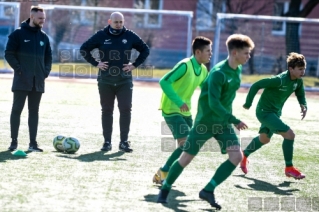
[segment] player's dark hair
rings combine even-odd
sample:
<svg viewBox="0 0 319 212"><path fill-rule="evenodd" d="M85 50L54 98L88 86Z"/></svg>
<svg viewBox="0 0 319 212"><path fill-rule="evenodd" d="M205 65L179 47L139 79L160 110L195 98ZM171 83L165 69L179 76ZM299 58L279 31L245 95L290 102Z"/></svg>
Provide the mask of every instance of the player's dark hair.
<svg viewBox="0 0 319 212"><path fill-rule="evenodd" d="M287 62L288 68L291 67L291 68L300 67L306 67L306 61L304 55L293 52L289 53L289 54L287 58Z"/></svg>
<svg viewBox="0 0 319 212"><path fill-rule="evenodd" d="M37 6L31 6L31 8L30 12L36 12L41 11L39 12L44 12L44 8Z"/></svg>
<svg viewBox="0 0 319 212"><path fill-rule="evenodd" d="M251 39L251 38L245 35L241 34L232 34L234 35L230 35L226 41L226 45L228 49L229 52L234 49L243 49L247 47L251 49L253 49L255 47L254 43Z"/></svg>
<svg viewBox="0 0 319 212"><path fill-rule="evenodd" d="M207 45L211 45L212 43L213 42L209 39L205 37L201 36L198 36L193 40L192 45L192 50L194 55L195 55L195 51L198 50L202 51Z"/></svg>

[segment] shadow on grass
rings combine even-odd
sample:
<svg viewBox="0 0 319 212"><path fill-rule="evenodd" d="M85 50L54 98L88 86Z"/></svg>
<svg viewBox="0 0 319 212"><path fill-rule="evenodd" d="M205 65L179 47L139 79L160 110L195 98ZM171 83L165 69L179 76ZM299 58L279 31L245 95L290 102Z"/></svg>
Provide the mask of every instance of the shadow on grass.
<svg viewBox="0 0 319 212"><path fill-rule="evenodd" d="M12 155L11 151L8 150L0 152L0 162L5 162L9 160L16 160L25 159L28 157L24 156L18 156ZM26 152L25 152L26 154L28 153Z"/></svg>
<svg viewBox="0 0 319 212"><path fill-rule="evenodd" d="M188 207L184 203L196 200L177 200L176 198L180 196L186 196L184 192L181 192L177 190L172 189L169 194L168 198L168 202L167 204L163 204L161 205L174 211L176 211L187 212L188 210L184 209L186 210L182 209ZM157 199L158 195L150 194L146 195L145 194L144 198L146 202L150 202L157 203ZM159 203L157 204L162 204L160 203Z"/></svg>
<svg viewBox="0 0 319 212"><path fill-rule="evenodd" d="M78 155L74 154L68 154L66 153L62 155L57 155L57 157L61 157L71 159L75 159L79 160L83 162L104 161L112 161L127 160L123 158L118 158L121 156L126 153L119 151L114 153L106 154L104 153L106 152L100 151L99 151L91 153Z"/></svg>
<svg viewBox="0 0 319 212"><path fill-rule="evenodd" d="M274 194L281 195L293 195L293 193L291 192L300 191L299 189L293 189L283 190L279 188L282 187L289 187L292 182L289 182L285 181L282 183L278 185L274 185L270 183L260 180L253 178L247 177L244 175L233 175L236 177L241 177L250 180L254 181L254 183L252 184L248 184L248 186L252 189L246 188L245 188L239 185L235 185L236 188L244 189L249 190L264 191L269 192L273 192Z"/></svg>
<svg viewBox="0 0 319 212"><path fill-rule="evenodd" d="M184 192L181 192L177 190L173 189L172 189L169 194L168 199L168 203L166 204L157 203L157 201L158 195L150 194L144 196L144 198L146 202L150 202L160 204L165 207L174 210L172 211L186 212L190 210L188 208L187 210L187 205L184 203L198 201L203 201L199 199L197 200L177 200L177 197L184 196L186 196ZM208 208L200 209L198 210L203 211L216 211L215 209L209 208L211 206L208 206ZM156 185L156 186L159 190L161 187Z"/></svg>

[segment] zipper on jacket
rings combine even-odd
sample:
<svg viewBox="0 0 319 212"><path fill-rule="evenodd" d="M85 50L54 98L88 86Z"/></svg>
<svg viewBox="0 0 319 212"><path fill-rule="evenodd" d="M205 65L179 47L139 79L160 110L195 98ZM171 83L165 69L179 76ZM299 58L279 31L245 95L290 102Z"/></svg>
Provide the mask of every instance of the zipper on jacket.
<svg viewBox="0 0 319 212"><path fill-rule="evenodd" d="M37 33L35 33L35 59L34 64L35 62L34 67L37 67L36 64L37 66L37 59L38 49L37 44L38 42L37 37ZM34 69L33 71L34 77L36 77L36 72L35 68Z"/></svg>

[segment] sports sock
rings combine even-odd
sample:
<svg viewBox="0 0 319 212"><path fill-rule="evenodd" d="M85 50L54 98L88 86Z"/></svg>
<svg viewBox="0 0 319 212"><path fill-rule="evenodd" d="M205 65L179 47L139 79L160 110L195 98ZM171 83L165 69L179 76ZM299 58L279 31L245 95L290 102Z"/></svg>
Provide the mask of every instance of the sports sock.
<svg viewBox="0 0 319 212"><path fill-rule="evenodd" d="M178 147L176 150L175 148L175 150L168 159L165 164L161 169L162 171L167 172L168 172L170 168L174 161L176 161L180 156L183 151L182 149Z"/></svg>
<svg viewBox="0 0 319 212"><path fill-rule="evenodd" d="M172 185L176 180L182 172L184 168L180 165L178 160L176 160L172 165L168 173L168 175L166 179L163 184L162 189L169 190L171 189Z"/></svg>
<svg viewBox="0 0 319 212"><path fill-rule="evenodd" d="M292 159L293 161L293 148L294 140L284 139L283 143L282 144L283 153L286 166L286 167L290 167L293 166Z"/></svg>
<svg viewBox="0 0 319 212"><path fill-rule="evenodd" d="M204 187L204 190L209 191L214 191L215 188L230 176L233 171L235 170L236 166L233 164L228 160L227 160L219 166L216 171L210 182Z"/></svg>
<svg viewBox="0 0 319 212"><path fill-rule="evenodd" d="M264 144L260 142L259 137L260 136L258 136L254 138L246 148L244 151L244 155L247 157L252 153L256 151L264 145Z"/></svg>

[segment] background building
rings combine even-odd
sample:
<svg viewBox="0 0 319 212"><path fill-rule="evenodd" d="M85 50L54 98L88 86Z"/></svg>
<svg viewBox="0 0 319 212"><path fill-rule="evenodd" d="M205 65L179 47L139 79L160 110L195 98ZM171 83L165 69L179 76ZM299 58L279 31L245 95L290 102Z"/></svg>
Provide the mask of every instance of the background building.
<svg viewBox="0 0 319 212"><path fill-rule="evenodd" d="M216 32L216 13L228 13L275 16L285 16L313 18L319 18L319 7L314 0L302 0L299 5L297 0L248 0L244 1L238 0L116 0L39 0L35 2L21 2L20 11L20 22L28 18L30 6L38 4L67 5L93 7L129 8L177 11L193 11L189 32L187 18L179 16L157 14L125 13L126 25L140 35L151 48L152 52L147 63L159 68L170 68L179 60L190 54L188 42L199 35L207 36L214 41ZM287 54L292 51L299 52L307 56L308 64L307 75L314 75L317 69L319 52L319 41L316 37L319 31L317 33L318 24L310 25L302 24L295 26L279 21L272 21L266 24L263 29L259 29L261 23L256 23L234 20L224 23L222 30L228 33L221 33L220 40L219 54L222 59L227 53L224 43L227 36L233 33L246 33L256 41L256 51L244 70L247 73L278 73L285 69L285 59ZM64 62L59 56L59 49L69 49L76 50L87 38L106 25L110 13L95 11L63 10L48 10L47 14L48 18L44 30L50 35L55 57L55 61ZM0 36L6 37L7 33L13 30L12 25L7 21L10 14L10 7L0 6ZM0 39L0 50L4 49L5 39ZM69 62L82 62L80 58ZM187 37L191 31L191 39Z"/></svg>

